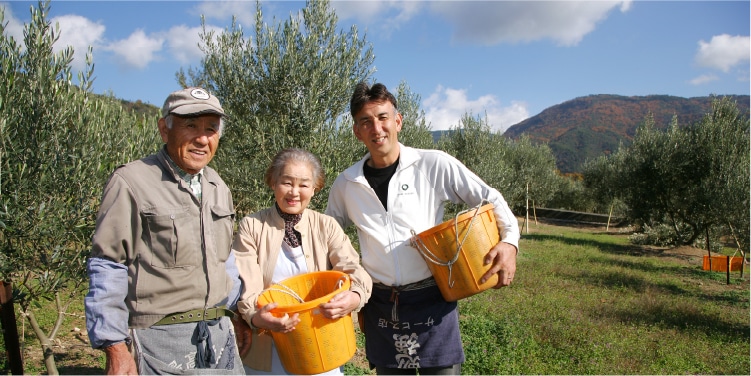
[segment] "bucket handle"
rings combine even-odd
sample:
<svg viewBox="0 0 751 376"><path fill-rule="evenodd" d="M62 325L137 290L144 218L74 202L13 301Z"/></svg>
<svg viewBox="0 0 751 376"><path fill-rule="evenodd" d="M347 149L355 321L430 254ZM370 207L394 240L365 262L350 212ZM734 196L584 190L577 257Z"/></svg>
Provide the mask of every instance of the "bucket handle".
<svg viewBox="0 0 751 376"><path fill-rule="evenodd" d="M274 291L283 293L291 296L296 299L300 303L306 302L291 288L283 284L279 283L274 286L281 286L281 289L272 287L264 291ZM346 274L340 278L337 282L334 291L340 289L349 277Z"/></svg>
<svg viewBox="0 0 751 376"><path fill-rule="evenodd" d="M296 299L299 303L303 303L304 301L294 290L285 285L281 284L277 284L277 286L283 287L281 289L277 288L273 288L273 287L266 290L267 291L271 291L280 292L291 296Z"/></svg>
<svg viewBox="0 0 751 376"><path fill-rule="evenodd" d="M458 259L462 246L470 232L472 226L479 211L482 206L490 202L486 199L482 199L481 203L475 207L462 211L456 214L454 221L455 234L457 247L456 252L452 259L444 263L436 256L431 252L414 230L410 230L412 234L412 244L424 257L426 259L435 264L448 267L448 272L449 288L453 288L456 280L452 280L452 269L453 265ZM459 241L458 217L472 210L475 210L463 238Z"/></svg>
<svg viewBox="0 0 751 376"><path fill-rule="evenodd" d="M349 275L346 274L339 278L339 279L337 282L337 287L336 285L335 291L341 288L344 284L349 278Z"/></svg>

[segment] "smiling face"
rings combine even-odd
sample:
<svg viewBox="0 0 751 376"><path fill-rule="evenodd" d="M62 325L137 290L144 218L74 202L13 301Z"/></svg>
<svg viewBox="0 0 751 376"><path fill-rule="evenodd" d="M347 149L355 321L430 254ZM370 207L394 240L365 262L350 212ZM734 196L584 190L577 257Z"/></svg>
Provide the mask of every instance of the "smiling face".
<svg viewBox="0 0 751 376"><path fill-rule="evenodd" d="M184 171L191 174L196 174L209 163L215 154L219 141L220 115L204 115L196 117L181 117L174 115L170 115L172 123L171 129L167 125L167 119L161 118L158 123L160 134L166 144L167 152L174 162Z"/></svg>
<svg viewBox="0 0 751 376"><path fill-rule="evenodd" d="M291 214L301 214L309 204L315 192L313 176L311 168L307 163L291 161L282 170L277 180L273 185L273 189L275 200L279 207L284 213Z"/></svg>
<svg viewBox="0 0 751 376"><path fill-rule="evenodd" d="M373 101L365 104L361 109L354 117L353 131L358 140L364 143L371 155L370 162L372 167L381 168L386 167L392 164L398 159L399 155L398 132L401 132L402 122L402 116L396 110L390 101Z"/></svg>

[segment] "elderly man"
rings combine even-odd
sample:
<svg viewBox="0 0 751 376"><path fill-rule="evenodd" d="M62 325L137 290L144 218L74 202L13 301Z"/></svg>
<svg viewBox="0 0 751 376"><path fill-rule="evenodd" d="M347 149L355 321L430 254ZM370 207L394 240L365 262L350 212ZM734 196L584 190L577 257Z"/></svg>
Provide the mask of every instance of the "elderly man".
<svg viewBox="0 0 751 376"><path fill-rule="evenodd" d="M225 114L218 99L202 88L188 88L171 93L165 100L158 126L164 145L158 153L118 167L111 175L104 189L88 264L90 287L85 302L88 333L92 346L106 352L106 374L164 374L195 373L195 369L208 369L215 374L244 374L236 342L232 314L240 289L240 282L231 247L235 214L230 191L217 172L207 166L216 152L222 132Z"/></svg>

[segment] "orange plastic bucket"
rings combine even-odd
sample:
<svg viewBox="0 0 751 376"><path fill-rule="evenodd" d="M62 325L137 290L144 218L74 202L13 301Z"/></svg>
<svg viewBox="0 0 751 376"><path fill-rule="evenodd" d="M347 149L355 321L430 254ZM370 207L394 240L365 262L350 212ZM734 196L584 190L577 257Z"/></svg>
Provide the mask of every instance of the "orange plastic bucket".
<svg viewBox="0 0 751 376"><path fill-rule="evenodd" d="M494 286L498 284L498 274L494 275L484 283L480 283L481 277L490 269L491 265L483 265L483 259L487 252L499 242L500 238L496 221L493 211L494 205L490 203L477 208L473 208L458 214L454 220L447 221L423 232L416 234L413 238L413 243L425 260L445 300L454 301L476 294Z"/></svg>
<svg viewBox="0 0 751 376"><path fill-rule="evenodd" d="M287 333L271 332L282 363L286 371L292 374L313 374L322 373L340 367L353 357L356 349L355 334L351 315L334 320L325 318L318 308L319 305L329 301L333 296L343 291L349 290L351 282L347 274L337 271L319 271L306 273L289 278L271 286L262 292L257 302L259 308L273 302L279 303L277 307L270 312L277 317L282 317L286 314L298 313L301 321L292 332Z"/></svg>

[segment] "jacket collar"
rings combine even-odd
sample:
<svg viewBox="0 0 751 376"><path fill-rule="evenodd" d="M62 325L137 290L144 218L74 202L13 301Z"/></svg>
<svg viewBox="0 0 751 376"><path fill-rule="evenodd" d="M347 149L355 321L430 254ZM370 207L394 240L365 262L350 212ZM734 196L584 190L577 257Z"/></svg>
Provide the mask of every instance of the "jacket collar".
<svg viewBox="0 0 751 376"><path fill-rule="evenodd" d="M270 215L272 219L272 223L280 228L284 228L284 220L278 212L274 204L268 208ZM305 227L299 227L305 225L308 221L309 213L309 209L307 208L303 210L302 215L300 221L293 227L302 233Z"/></svg>
<svg viewBox="0 0 751 376"><path fill-rule="evenodd" d="M416 149L404 145L400 142L399 144L400 148L399 164L397 168L397 172L417 162L420 158L420 156ZM346 169L343 174L346 179L352 181L358 181L365 182L363 170L365 163L370 157L369 151L365 156L353 165Z"/></svg>
<svg viewBox="0 0 751 376"><path fill-rule="evenodd" d="M172 165L175 162L169 162L172 160L166 150L166 145L164 145L157 154L157 157L164 170L169 172L169 174L176 182L183 181L182 177L177 169ZM207 166L202 169L201 174L202 175L201 179L215 186L219 184L217 180L218 176L213 169Z"/></svg>

